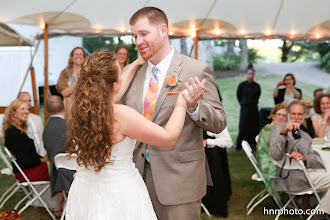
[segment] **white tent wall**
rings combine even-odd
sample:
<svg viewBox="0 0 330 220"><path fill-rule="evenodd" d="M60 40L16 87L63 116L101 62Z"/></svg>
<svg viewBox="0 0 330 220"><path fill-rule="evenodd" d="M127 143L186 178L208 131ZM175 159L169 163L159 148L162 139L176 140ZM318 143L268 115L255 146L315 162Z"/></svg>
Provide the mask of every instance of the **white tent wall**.
<svg viewBox="0 0 330 220"><path fill-rule="evenodd" d="M1 65L0 74L0 106L8 106L17 96L24 79L25 74L31 61L31 48L29 47L0 47L0 67ZM82 37L76 37L64 36L61 37L49 39L49 85L55 85L59 76L61 71L67 66L70 53L73 48L78 47L82 47ZM37 53L33 62L33 66L35 70L37 88L44 85L44 51L43 42L40 43ZM22 91L26 91L32 94L32 87L30 71L23 86ZM2 124L3 114L0 114L0 124ZM32 52L34 51L34 46Z"/></svg>

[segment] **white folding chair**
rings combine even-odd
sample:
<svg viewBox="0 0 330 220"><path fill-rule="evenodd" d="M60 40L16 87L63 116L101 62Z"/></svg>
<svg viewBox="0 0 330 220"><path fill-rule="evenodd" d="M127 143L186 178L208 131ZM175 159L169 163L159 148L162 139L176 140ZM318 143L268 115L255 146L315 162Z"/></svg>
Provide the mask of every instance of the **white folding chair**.
<svg viewBox="0 0 330 220"><path fill-rule="evenodd" d="M242 143L242 147L250 161L255 169L257 173L254 173L251 178L256 181L265 183L263 184L265 185L266 184L265 180L261 172L257 166L257 162L255 158L252 153L252 150L250 146L247 142L243 140ZM247 216L248 215L252 212L255 207L268 197L271 196L272 196L277 205L281 208L282 206L280 201L279 201L269 193L267 192L266 188L264 189L254 197L251 200L248 204L246 208L247 212ZM256 202L254 202L258 199L260 199Z"/></svg>
<svg viewBox="0 0 330 220"><path fill-rule="evenodd" d="M69 153L58 153L54 158L54 163L57 170L61 168L67 169L70 170L76 170L78 166L77 161L78 156L75 154L70 155ZM64 219L66 210L66 204L65 205L62 213L61 220L63 220ZM66 203L66 193L67 192L63 191L64 198Z"/></svg>
<svg viewBox="0 0 330 220"><path fill-rule="evenodd" d="M10 163L7 159L5 155L2 151L2 147L0 145L0 156L6 166L6 171L1 173L3 174L14 176L15 182L5 193L4 192L0 199L0 209L3 207L6 202L7 201L20 189L27 195L28 193L25 187L20 184L18 180L17 181L14 175L13 170L13 169Z"/></svg>
<svg viewBox="0 0 330 220"><path fill-rule="evenodd" d="M14 209L18 209L21 203L27 199L32 196L32 199L28 200L23 208L21 208L18 212L18 214L20 214L29 206L36 200L38 199L49 214L53 220L57 219L55 217L50 210L48 205L46 203L41 197L41 196L50 186L50 182L48 181L37 181L31 182L27 177L16 161L16 159L6 147L4 147L4 149L14 165L22 175L23 177L26 181L21 183L17 181L17 184L21 186L28 187L30 192L26 194L26 195L22 200L18 202ZM36 188L38 185L38 188L43 186L39 192Z"/></svg>
<svg viewBox="0 0 330 220"><path fill-rule="evenodd" d="M300 160L298 161L311 187L311 189L310 190L306 190L299 192L285 192L289 195L290 199L287 202L281 209L278 213L275 219L276 220L277 220L283 211L290 203L292 201L295 207L297 208L295 204L293 198L294 200L295 196L304 195L312 195L314 194L316 198L318 203L316 207L313 209L317 210L321 201L321 200L312 182L304 164L303 161ZM310 216L306 219L309 220L314 216L315 212L311 212ZM288 155L285 156L289 157Z"/></svg>

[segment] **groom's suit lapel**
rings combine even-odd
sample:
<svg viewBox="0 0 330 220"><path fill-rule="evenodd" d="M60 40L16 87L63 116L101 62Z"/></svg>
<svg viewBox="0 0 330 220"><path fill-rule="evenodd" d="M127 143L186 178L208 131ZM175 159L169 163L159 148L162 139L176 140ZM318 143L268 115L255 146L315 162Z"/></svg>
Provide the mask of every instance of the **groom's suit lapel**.
<svg viewBox="0 0 330 220"><path fill-rule="evenodd" d="M175 50L174 49L174 54L166 75L166 77L170 76L171 75L175 75L178 80L181 72L182 68L181 63L182 65L182 58L180 54ZM166 98L168 93L173 87L171 87L167 86L167 84L166 79L165 79L159 94L157 99L155 109L152 115L152 116L151 120L153 121L155 117L156 117L164 102Z"/></svg>
<svg viewBox="0 0 330 220"><path fill-rule="evenodd" d="M136 73L136 79L135 81L136 85L135 92L137 101L137 111L144 115L144 113L142 99L144 85L144 81L146 76L147 66L148 66L146 61Z"/></svg>

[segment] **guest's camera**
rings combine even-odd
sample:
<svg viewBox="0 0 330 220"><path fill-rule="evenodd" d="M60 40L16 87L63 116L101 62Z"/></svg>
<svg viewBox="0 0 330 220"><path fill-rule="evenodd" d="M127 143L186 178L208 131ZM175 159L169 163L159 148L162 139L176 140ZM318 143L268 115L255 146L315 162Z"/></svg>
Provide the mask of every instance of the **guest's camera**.
<svg viewBox="0 0 330 220"><path fill-rule="evenodd" d="M293 130L292 133L293 138L296 139L300 139L301 137L299 130Z"/></svg>
<svg viewBox="0 0 330 220"><path fill-rule="evenodd" d="M280 85L286 85L288 84L284 81L282 81L281 80Z"/></svg>

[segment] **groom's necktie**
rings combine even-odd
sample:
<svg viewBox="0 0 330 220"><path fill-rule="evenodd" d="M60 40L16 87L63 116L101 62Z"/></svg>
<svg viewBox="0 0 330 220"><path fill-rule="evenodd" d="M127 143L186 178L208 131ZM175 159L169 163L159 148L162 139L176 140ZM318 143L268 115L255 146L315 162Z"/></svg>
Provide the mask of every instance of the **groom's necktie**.
<svg viewBox="0 0 330 220"><path fill-rule="evenodd" d="M147 119L151 120L152 115L154 111L155 106L158 94L159 85L158 78L156 74L156 73L158 70L158 69L155 65L152 69L152 75L149 81L149 85L144 101L144 115ZM148 146L146 148L145 159L150 163L149 155Z"/></svg>

